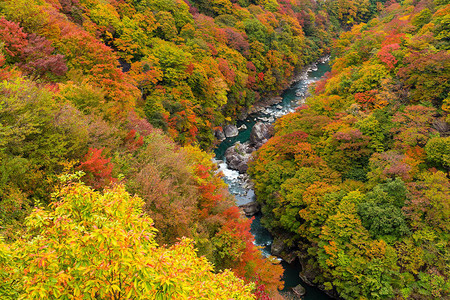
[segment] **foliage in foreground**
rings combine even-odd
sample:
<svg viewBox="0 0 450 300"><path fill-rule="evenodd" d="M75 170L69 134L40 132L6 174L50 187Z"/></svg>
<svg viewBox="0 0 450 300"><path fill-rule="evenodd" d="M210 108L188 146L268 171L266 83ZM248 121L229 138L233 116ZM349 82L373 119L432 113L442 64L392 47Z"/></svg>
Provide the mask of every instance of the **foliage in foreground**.
<svg viewBox="0 0 450 300"><path fill-rule="evenodd" d="M11 245L7 245L0 241L0 294L3 299L131 299L254 299L252 284L247 285L228 270L215 274L211 264L203 257L198 257L191 240L184 238L171 247L158 246L154 238L157 230L153 227L151 219L142 212L143 201L137 197L131 197L120 185L101 193L79 183L72 183L54 193L52 209L35 209L27 219L27 230L24 236Z"/></svg>

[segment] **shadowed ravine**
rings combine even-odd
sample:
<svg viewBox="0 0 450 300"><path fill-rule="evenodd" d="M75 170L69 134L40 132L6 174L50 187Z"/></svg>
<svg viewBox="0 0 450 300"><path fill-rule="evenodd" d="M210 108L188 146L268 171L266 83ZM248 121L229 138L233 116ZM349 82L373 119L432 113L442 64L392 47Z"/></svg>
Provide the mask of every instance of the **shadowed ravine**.
<svg viewBox="0 0 450 300"><path fill-rule="evenodd" d="M238 141L243 143L249 140L252 127L258 120L267 123L273 123L274 120L294 110L305 97L308 87L312 83L320 79L330 68L328 61L323 63L319 63L311 67L301 75L300 80L295 83L282 94L283 101L278 104L273 105L258 113L250 115L246 120L237 122L237 127L244 125L248 128L240 131L238 136L224 140L215 151L216 156L221 170L224 174L224 180L228 184L230 192L235 196L237 205L245 204L255 200L255 195L253 190L246 187L245 176L238 173L238 171L230 170L224 161L224 155L227 148L233 145ZM306 294L302 299L311 300L315 300L332 299L317 288L309 286L299 278L300 265L298 263L290 265L282 261L284 269L285 292L290 291L292 287L301 284L306 288ZM256 215L252 224L251 231L255 237L255 241L258 246L263 246L262 250L265 255L269 255L272 238L270 234L260 223L260 215Z"/></svg>

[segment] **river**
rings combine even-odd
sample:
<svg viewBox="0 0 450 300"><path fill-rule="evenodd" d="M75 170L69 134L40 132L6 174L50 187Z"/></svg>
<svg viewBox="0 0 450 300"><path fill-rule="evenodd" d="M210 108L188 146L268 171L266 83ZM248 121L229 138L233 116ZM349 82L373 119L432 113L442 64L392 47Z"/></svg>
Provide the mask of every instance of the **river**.
<svg viewBox="0 0 450 300"><path fill-rule="evenodd" d="M237 205L245 204L255 200L255 195L253 190L245 187L243 176L236 171L228 169L226 163L223 162L225 152L227 148L233 145L238 141L243 143L249 140L252 127L258 120L267 123L273 123L274 120L286 114L294 111L304 99L309 85L314 82L320 79L326 72L330 71L328 60L311 66L300 76L298 81L285 91L282 95L283 100L278 104L273 105L258 113L250 115L246 120L236 122L238 127L245 125L247 129L240 131L238 136L224 140L215 151L216 158L219 162L220 169L224 174L224 181L228 184L230 193L235 196ZM283 266L285 270L283 278L285 282L285 287L284 292L289 292L295 285L302 284L306 289L306 294L302 299L309 300L329 300L331 298L317 288L309 286L301 280L299 276L300 267L299 263L290 265L282 261ZM255 238L256 245L261 246L264 255L270 255L270 248L272 241L272 237L268 231L260 224L260 216L256 215L251 227L251 231Z"/></svg>

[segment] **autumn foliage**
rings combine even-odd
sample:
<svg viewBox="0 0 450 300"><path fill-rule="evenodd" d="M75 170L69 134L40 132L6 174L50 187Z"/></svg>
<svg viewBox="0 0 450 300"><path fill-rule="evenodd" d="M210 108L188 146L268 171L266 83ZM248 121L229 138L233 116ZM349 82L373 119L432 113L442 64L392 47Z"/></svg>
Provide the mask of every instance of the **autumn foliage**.
<svg viewBox="0 0 450 300"><path fill-rule="evenodd" d="M252 292L253 284L246 285L229 270L214 274L212 265L203 257L198 257L191 240L183 239L170 247L158 246L154 239L157 230L153 227L151 218L142 214L142 200L136 197L132 197L120 186L100 194L81 184L75 182L54 193L56 198L50 210L35 209L27 220L27 235L12 245L5 245L0 239L0 267L0 292L2 297L11 298L21 297L42 298L76 297L90 299L98 298L119 299L129 298L144 299L190 298L205 299L212 297L220 299L238 298L243 299L254 299Z"/></svg>
<svg viewBox="0 0 450 300"><path fill-rule="evenodd" d="M311 267L320 269L323 275L316 280L345 298L448 297L448 252L445 246L448 214L448 123L449 100L448 5L440 0L403 3L367 1L283 1L181 1L16 0L0 3L0 298L58 298L68 295L85 298L130 298L149 297L243 299L278 297L282 268L261 256L249 231L250 220L241 217L207 151L217 142L212 131L243 115L259 100L277 95L305 65L331 52L332 40L342 28L347 30L333 45L334 69L317 87L307 106L277 122L277 135L261 149L252 170L268 228L289 232L289 244L309 254ZM91 189L79 183L64 185L56 178L83 171L81 179Z"/></svg>
<svg viewBox="0 0 450 300"><path fill-rule="evenodd" d="M213 144L212 127L222 123L244 105L245 95L239 94L240 100L229 104L233 109L227 109L229 86L238 81L245 87L247 67L246 62L238 51L249 52L245 34L228 29L228 39L211 20L205 17L199 23L216 27L217 35L209 42L224 53L219 59L193 45L187 46L188 41L201 38L190 35L190 30L201 36L200 29L182 2L159 4L155 2L139 5L122 2L104 3L80 1L16 1L3 3L0 12L0 113L1 120L0 163L0 232L8 240L8 246L2 242L0 296L21 293L59 297L65 293L106 297L120 293L143 293L133 283L113 284L103 290L73 279L79 275L55 272L56 285L47 289L33 278L42 277L54 252L43 253L39 261L24 260L22 267L36 276L21 282L22 286L3 285L3 279L12 275L3 258L12 258L12 242L22 236L26 217L38 202L51 215L58 199L49 197L60 185L56 179L59 174L83 171L82 181L96 190L107 191L120 181L130 193L141 195L143 202L136 202L152 220L160 234L152 239L169 246L160 252L169 255L193 254L192 266L202 267L213 276L219 272L237 284L242 284L229 269L246 281L244 294L254 291L252 282L258 277L265 294L276 295L281 283L282 269L265 260L252 242L247 220L235 213L228 214L234 204L208 155L196 147L182 149L179 144L200 144L205 149ZM77 233L69 230L69 223L57 223L55 229L47 232L48 241L59 235L76 239ZM108 268L105 252L100 251L93 269ZM223 245L219 241L223 234L227 236L232 232L231 244ZM193 240L202 258L195 257L193 242L180 241L184 236ZM179 143L175 143L155 126L162 128ZM135 201L120 190L119 195L131 202ZM194 282L201 283L206 279L189 276ZM74 265L82 253L71 255ZM155 294L172 294L156 288ZM100 194L85 190L94 199ZM81 286L66 287L69 281ZM90 249L83 254L93 259ZM233 254L233 244L241 245ZM208 292L200 292L199 297L207 297ZM93 275L92 282L99 282L99 277ZM232 293L222 297L239 297ZM34 263L37 269L28 270ZM230 255L221 256L219 250ZM205 259L214 263L215 269ZM174 266L170 272L178 272ZM234 56L238 61L230 62ZM181 293L177 288L173 294Z"/></svg>
<svg viewBox="0 0 450 300"><path fill-rule="evenodd" d="M444 2L422 1L414 5L410 2L401 4L388 3L380 15L366 24L357 25L336 40L332 71L312 91L313 95L301 109L278 120L275 125L276 133L258 152L249 172L254 178L258 201L263 205L263 222L274 234L282 232L285 244L294 252L300 251L299 259L306 270L303 274L310 280L314 280L334 295L347 299L446 299L450 297L448 216L450 206L448 169L448 98L450 74L448 51L450 42L441 35L445 12L449 12L449 5Z"/></svg>
<svg viewBox="0 0 450 300"><path fill-rule="evenodd" d="M86 177L85 182L91 186L98 189L107 185L113 182L114 180L111 175L113 166L110 162L112 158L107 158L102 155L102 152L104 149L89 148L88 152L78 168L86 172Z"/></svg>

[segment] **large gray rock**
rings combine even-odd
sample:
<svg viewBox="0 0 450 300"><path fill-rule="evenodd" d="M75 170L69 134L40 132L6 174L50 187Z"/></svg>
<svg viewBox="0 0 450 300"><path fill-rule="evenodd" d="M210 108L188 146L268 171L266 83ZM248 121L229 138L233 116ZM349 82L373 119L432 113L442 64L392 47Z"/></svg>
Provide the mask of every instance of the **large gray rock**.
<svg viewBox="0 0 450 300"><path fill-rule="evenodd" d="M246 130L247 128L248 127L244 124L243 124L237 129L240 131Z"/></svg>
<svg viewBox="0 0 450 300"><path fill-rule="evenodd" d="M303 286L299 284L299 285L296 286L292 288L293 293L298 297L299 297L299 299L303 299L301 297L305 295L306 294L306 290Z"/></svg>
<svg viewBox="0 0 450 300"><path fill-rule="evenodd" d="M248 168L248 163L251 157L251 153L256 149L250 147L248 143L240 144L242 143L238 142L227 149L225 153L226 162L229 168L239 171L241 173L245 173Z"/></svg>
<svg viewBox="0 0 450 300"><path fill-rule="evenodd" d="M273 135L273 131L274 131L273 125L267 124L261 122L257 122L253 127L250 136L250 143L258 148L263 144Z"/></svg>
<svg viewBox="0 0 450 300"><path fill-rule="evenodd" d="M240 205L239 208L241 208L245 214L245 215L249 217L254 215L260 212L260 204L254 201L243 205Z"/></svg>
<svg viewBox="0 0 450 300"><path fill-rule="evenodd" d="M276 96L272 97L269 97L262 100L256 103L251 107L250 108L249 107L248 114L253 114L259 112L272 105L282 102L283 98L280 96Z"/></svg>
<svg viewBox="0 0 450 300"><path fill-rule="evenodd" d="M225 136L228 138L236 136L240 133L239 132L238 128L234 125L226 125L224 129Z"/></svg>
<svg viewBox="0 0 450 300"><path fill-rule="evenodd" d="M222 141L226 139L226 137L223 131L224 130L219 129L214 132L215 133L215 137L220 141Z"/></svg>

